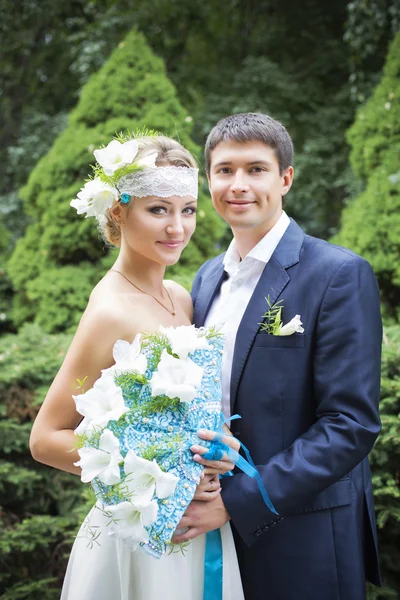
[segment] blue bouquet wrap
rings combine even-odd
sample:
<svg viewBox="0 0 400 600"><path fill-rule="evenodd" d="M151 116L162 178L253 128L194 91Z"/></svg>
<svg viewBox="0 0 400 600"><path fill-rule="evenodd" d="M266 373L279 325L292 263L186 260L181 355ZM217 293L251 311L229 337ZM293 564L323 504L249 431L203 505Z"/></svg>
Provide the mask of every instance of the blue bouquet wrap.
<svg viewBox="0 0 400 600"><path fill-rule="evenodd" d="M175 476L176 485L173 493L165 497L157 497L157 487L152 497L153 507L157 512L155 520L149 525L143 518L145 535L138 544L147 552L158 558L167 551L176 528L193 497L204 467L193 460L192 445L200 443L196 432L200 429L219 430L221 423L221 365L223 349L223 338L219 333L196 329L196 334L207 340L208 346L189 352L186 359L202 369L201 381L190 401L184 401L155 393L152 381L164 352L178 359L174 346L165 334L146 335L140 343L140 355L145 357L146 369L143 374L128 370L126 363L119 369L109 370L108 377L112 376L115 384L121 391L125 407L122 416L107 421L107 416L93 423L87 410L80 409L79 399L83 403L85 395L74 397L79 411L85 415L86 427L78 427L81 445L80 455L83 474L85 469L84 457L89 449L95 449L100 458L104 458L100 449L101 434L106 430L112 434L119 443L119 457L116 478L121 478L115 483L104 483L108 479L100 474L90 480L102 510L110 515L110 522L113 523L113 507L124 502L129 511L129 502L135 502L135 494L130 495L124 486L129 479L125 471L126 457L132 454L150 462L155 460L162 473ZM140 513L132 513L131 521L140 518ZM115 519L121 531L124 532L123 523ZM118 528L111 526L111 533L118 535ZM131 539L125 537L124 541L130 546ZM208 442L201 441L202 445L209 445Z"/></svg>

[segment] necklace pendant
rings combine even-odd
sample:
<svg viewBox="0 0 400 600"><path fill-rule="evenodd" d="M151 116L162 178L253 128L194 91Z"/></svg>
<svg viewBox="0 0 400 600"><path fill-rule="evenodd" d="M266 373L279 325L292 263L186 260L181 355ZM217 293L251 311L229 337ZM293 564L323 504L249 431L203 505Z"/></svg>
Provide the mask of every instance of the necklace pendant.
<svg viewBox="0 0 400 600"><path fill-rule="evenodd" d="M173 311L172 314L172 316L176 316L176 311Z"/></svg>

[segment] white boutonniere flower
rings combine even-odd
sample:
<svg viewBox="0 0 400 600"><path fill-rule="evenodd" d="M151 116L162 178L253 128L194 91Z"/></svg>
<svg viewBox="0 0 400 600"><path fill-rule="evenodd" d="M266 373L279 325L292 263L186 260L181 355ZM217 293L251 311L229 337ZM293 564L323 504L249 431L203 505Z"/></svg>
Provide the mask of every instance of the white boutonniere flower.
<svg viewBox="0 0 400 600"><path fill-rule="evenodd" d="M194 363L191 359L187 358L185 360L177 359L169 354L164 347L159 364L150 381L152 396L165 395L172 399L177 397L182 402L191 402L195 396L198 388L200 387L203 374L203 369Z"/></svg>
<svg viewBox="0 0 400 600"><path fill-rule="evenodd" d="M80 466L82 470L81 477L82 482L87 483L96 477L103 483L107 485L112 485L120 482L120 472L119 463L123 461L123 457L120 453L120 447L118 438L109 430L106 428L100 437L98 449L90 447L85 447L78 449L80 460L73 465Z"/></svg>
<svg viewBox="0 0 400 600"><path fill-rule="evenodd" d="M153 499L154 493L159 499L163 499L174 493L179 478L173 474L162 471L156 461L157 460L149 461L138 456L130 449L126 456L124 464L124 469L126 476L125 482L129 491L132 495L132 501L138 501L144 504L148 503Z"/></svg>
<svg viewBox="0 0 400 600"><path fill-rule="evenodd" d="M102 374L110 374L117 375L123 372L136 372L143 376L147 369L147 360L145 355L141 353L141 334L138 334L135 338L132 343L130 343L124 340L117 340L114 345L113 350L113 357L115 361L115 365L107 369L102 370Z"/></svg>
<svg viewBox="0 0 400 600"><path fill-rule="evenodd" d="M195 325L190 326L166 327L160 326L158 330L167 337L171 345L172 352L180 357L180 359L186 359L189 353L191 353L198 349L205 349L209 347L209 343L204 335L198 337Z"/></svg>
<svg viewBox="0 0 400 600"><path fill-rule="evenodd" d="M275 335L286 336L291 335L295 333L304 333L304 329L302 326L302 322L299 315L295 315L286 325L281 325L279 332Z"/></svg>
<svg viewBox="0 0 400 600"><path fill-rule="evenodd" d="M70 205L76 209L78 214L86 214L85 218L93 216L98 218L104 215L105 211L112 206L114 201L118 200L118 190L114 187L104 182L100 178L96 178L87 182L77 195L77 199L71 200Z"/></svg>
<svg viewBox="0 0 400 600"><path fill-rule="evenodd" d="M147 543L149 540L149 535L145 527L151 526L155 522L158 512L157 500L144 504L139 501L127 501L111 506L107 506L107 517L109 514L111 518L110 527L110 534L124 540L132 551L136 550L140 543Z"/></svg>
<svg viewBox="0 0 400 600"><path fill-rule="evenodd" d="M76 408L79 413L85 417L74 433L81 434L88 429L92 430L96 427L104 427L111 419L116 421L130 409L125 404L121 388L116 385L112 376L106 374L96 381L93 388L82 394L72 396L76 404Z"/></svg>
<svg viewBox="0 0 400 600"><path fill-rule="evenodd" d="M295 315L288 324L283 325L282 320L283 300L281 300L275 304L271 304L269 297L265 298L269 308L267 312L262 316L263 322L259 323L261 331L266 331L268 334L276 336L288 336L297 333L304 333L304 329L302 326L300 315Z"/></svg>
<svg viewBox="0 0 400 600"><path fill-rule="evenodd" d="M102 166L106 175L111 176L118 170L133 162L138 152L138 143L136 140L132 140L122 143L117 140L113 140L104 148L98 149L93 152L97 162Z"/></svg>

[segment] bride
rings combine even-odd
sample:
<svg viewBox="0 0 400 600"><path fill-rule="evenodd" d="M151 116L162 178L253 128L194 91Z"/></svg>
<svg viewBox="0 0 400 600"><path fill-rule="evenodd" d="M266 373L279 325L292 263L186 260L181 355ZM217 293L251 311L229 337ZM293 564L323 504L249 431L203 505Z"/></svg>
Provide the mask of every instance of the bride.
<svg viewBox="0 0 400 600"><path fill-rule="evenodd" d="M83 417L77 412L72 396L76 391L76 381L85 379L85 389L91 388L103 371L113 364L113 345L117 339L131 342L139 332L155 332L160 327L191 325L192 303L189 293L175 282L163 279L166 266L176 263L196 228L197 170L193 156L176 141L163 136L145 136L121 144L115 140L105 148L95 152L96 159L116 182L115 188L95 180L88 182L72 203L79 213L96 217L103 235L109 243L120 248L116 262L94 289L66 357L50 388L32 429L30 446L33 457L40 462L77 475L81 475L78 450L74 449L76 428ZM62 600L194 600L211 599L210 592L205 593L205 556L206 534L196 537L184 553L165 554L158 560L139 549L132 553L118 538L107 535L105 515L94 507L83 524L73 546L61 595ZM242 600L243 596L233 539L228 522L221 530L223 558L223 600ZM218 476L232 469L233 465L225 454L221 460L211 462L196 490L195 499L205 501L215 499L220 492ZM132 162L143 169L118 178L118 169ZM103 533L99 543L88 543L87 527ZM237 443L233 439L226 443L235 449Z"/></svg>

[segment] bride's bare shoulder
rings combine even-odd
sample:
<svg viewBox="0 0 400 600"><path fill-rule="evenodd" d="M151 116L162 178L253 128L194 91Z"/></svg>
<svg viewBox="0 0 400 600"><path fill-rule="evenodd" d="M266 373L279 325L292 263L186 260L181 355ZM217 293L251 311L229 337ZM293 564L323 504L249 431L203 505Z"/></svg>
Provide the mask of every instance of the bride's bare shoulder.
<svg viewBox="0 0 400 600"><path fill-rule="evenodd" d="M103 278L91 292L87 306L82 316L79 327L94 330L100 329L104 332L106 330L113 330L118 336L125 337L127 330L132 329L132 310L128 313L124 296L112 289Z"/></svg>
<svg viewBox="0 0 400 600"><path fill-rule="evenodd" d="M164 284L167 288L170 293L173 294L175 301L182 307L184 311L187 315L190 320L192 319L193 307L192 299L190 294L183 286L172 280L164 280Z"/></svg>

